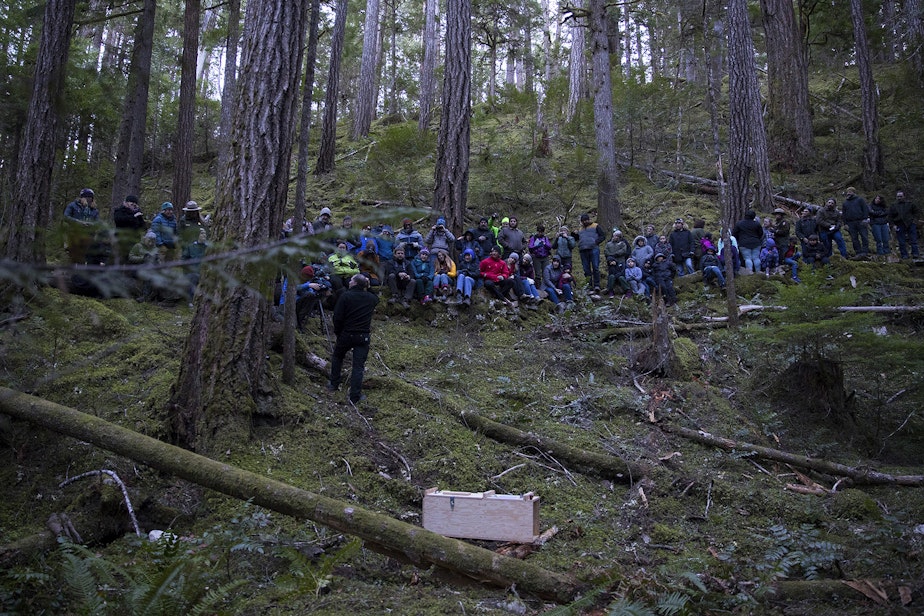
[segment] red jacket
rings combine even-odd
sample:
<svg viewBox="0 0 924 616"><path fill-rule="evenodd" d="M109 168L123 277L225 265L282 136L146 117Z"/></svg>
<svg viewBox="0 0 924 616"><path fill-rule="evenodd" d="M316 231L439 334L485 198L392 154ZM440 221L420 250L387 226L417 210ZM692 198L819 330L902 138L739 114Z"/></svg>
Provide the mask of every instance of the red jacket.
<svg viewBox="0 0 924 616"><path fill-rule="evenodd" d="M479 268L482 276L486 279L496 283L499 277L509 278L511 274L506 262L500 258L495 259L490 256L480 262Z"/></svg>

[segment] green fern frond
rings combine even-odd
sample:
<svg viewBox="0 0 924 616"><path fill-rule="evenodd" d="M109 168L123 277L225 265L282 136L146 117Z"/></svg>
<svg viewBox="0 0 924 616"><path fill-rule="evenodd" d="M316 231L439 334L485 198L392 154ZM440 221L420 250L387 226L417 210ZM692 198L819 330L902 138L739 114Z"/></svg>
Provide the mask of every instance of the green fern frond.
<svg viewBox="0 0 924 616"><path fill-rule="evenodd" d="M70 552L63 552L62 574L67 585L73 593L75 600L79 605L76 611L88 614L96 614L101 612L105 606L105 601L99 594L97 581L86 559L80 557Z"/></svg>
<svg viewBox="0 0 924 616"><path fill-rule="evenodd" d="M656 612L664 616L674 616L683 611L690 599L689 595L687 595L676 591L660 599L656 607Z"/></svg>
<svg viewBox="0 0 924 616"><path fill-rule="evenodd" d="M210 590L194 605L190 611L190 616L202 616L213 613L217 605L227 599L233 591L247 584L247 580L239 579Z"/></svg>
<svg viewBox="0 0 924 616"><path fill-rule="evenodd" d="M610 605L608 614L611 616L656 616L658 615L644 604L636 601L630 601L624 598L622 598Z"/></svg>
<svg viewBox="0 0 924 616"><path fill-rule="evenodd" d="M135 605L134 613L144 616L161 613L163 611L162 606L166 597L171 591L171 587L176 580L182 575L185 570L191 563L191 559L181 559L165 570L158 579L139 596L140 604Z"/></svg>
<svg viewBox="0 0 924 616"><path fill-rule="evenodd" d="M692 572L688 571L681 574L680 577L687 580L693 584L701 593L707 593L708 589L698 575Z"/></svg>

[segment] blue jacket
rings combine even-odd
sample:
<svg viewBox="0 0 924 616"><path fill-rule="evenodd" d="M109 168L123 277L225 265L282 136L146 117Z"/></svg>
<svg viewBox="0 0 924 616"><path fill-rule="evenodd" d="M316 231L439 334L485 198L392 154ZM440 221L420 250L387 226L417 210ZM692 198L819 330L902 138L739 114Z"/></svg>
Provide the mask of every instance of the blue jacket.
<svg viewBox="0 0 924 616"><path fill-rule="evenodd" d="M165 245L169 248L175 247L177 231L177 221L175 217L169 219L161 213L153 219L150 230L155 234L155 243L157 247Z"/></svg>

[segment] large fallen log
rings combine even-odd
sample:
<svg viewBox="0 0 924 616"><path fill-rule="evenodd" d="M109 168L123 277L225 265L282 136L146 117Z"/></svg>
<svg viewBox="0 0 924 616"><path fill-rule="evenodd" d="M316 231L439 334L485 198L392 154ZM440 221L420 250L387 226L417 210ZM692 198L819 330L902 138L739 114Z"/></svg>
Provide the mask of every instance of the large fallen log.
<svg viewBox="0 0 924 616"><path fill-rule="evenodd" d="M665 424L661 424L661 429L669 433L678 435L697 442L731 451L731 450L752 452L763 458L817 471L831 475L850 478L855 484L878 485L896 485L918 487L924 487L924 475L895 475L879 472L872 469L852 467L837 463L783 451L749 443L716 436L709 433Z"/></svg>
<svg viewBox="0 0 924 616"><path fill-rule="evenodd" d="M554 457L559 461L580 472L625 483L631 483L648 474L648 470L644 465L628 462L615 456L587 451L531 433L526 432L491 420L475 413L465 411L461 413L460 418L471 429L479 431L491 438L505 443L522 446L531 446Z"/></svg>
<svg viewBox="0 0 924 616"><path fill-rule="evenodd" d="M45 428L95 445L211 489L299 519L309 519L339 531L362 538L371 549L393 556L397 555L416 565L436 565L481 581L504 587L514 584L520 590L563 603L571 601L583 587L569 576L545 570L530 563L502 556L488 550L445 537L354 505L318 495L196 454L132 431L85 413L6 388L0 388L0 411Z"/></svg>
<svg viewBox="0 0 924 616"><path fill-rule="evenodd" d="M632 164L628 159L618 159L617 163L624 167L637 169L645 172L650 177L651 175L658 174L671 178L680 183L695 186L701 189L704 187L715 190L707 191L711 194L718 194L719 181L709 178L680 173L664 169L659 169L649 165L640 165ZM777 194L771 196L776 202L792 206L798 210L802 209L806 207L814 211L820 208L818 204L797 200Z"/></svg>

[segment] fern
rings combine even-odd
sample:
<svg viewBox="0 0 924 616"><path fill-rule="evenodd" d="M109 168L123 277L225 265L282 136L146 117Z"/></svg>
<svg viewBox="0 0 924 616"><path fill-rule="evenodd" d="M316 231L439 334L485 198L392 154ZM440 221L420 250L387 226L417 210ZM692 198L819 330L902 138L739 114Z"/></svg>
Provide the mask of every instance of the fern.
<svg viewBox="0 0 924 616"><path fill-rule="evenodd" d="M675 616L683 611L690 599L690 596L676 591L660 599L656 607L657 613L666 616Z"/></svg>
<svg viewBox="0 0 924 616"><path fill-rule="evenodd" d="M692 572L688 571L681 574L681 577L687 580L693 584L696 588L700 592L704 594L708 592L708 589L698 575Z"/></svg>
<svg viewBox="0 0 924 616"><path fill-rule="evenodd" d="M659 616L644 604L636 601L630 601L622 597L610 606L608 616Z"/></svg>
<svg viewBox="0 0 924 616"><path fill-rule="evenodd" d="M63 554L62 573L68 586L75 595L80 606L78 612L88 614L97 614L102 612L106 604L104 599L100 596L96 578L93 574L87 561L69 552Z"/></svg>
<svg viewBox="0 0 924 616"><path fill-rule="evenodd" d="M194 605L190 611L190 616L203 616L206 614L214 613L215 606L227 599L233 591L249 583L245 580L236 580L210 590Z"/></svg>

